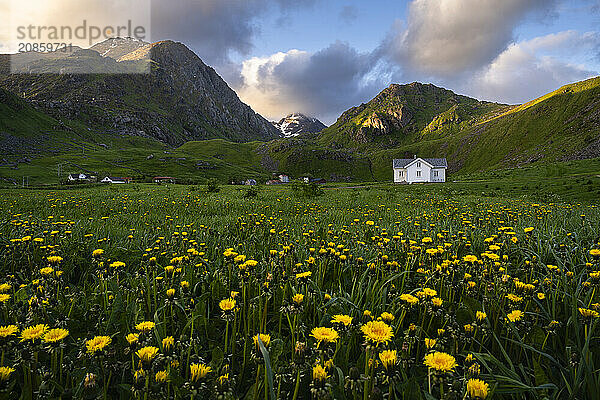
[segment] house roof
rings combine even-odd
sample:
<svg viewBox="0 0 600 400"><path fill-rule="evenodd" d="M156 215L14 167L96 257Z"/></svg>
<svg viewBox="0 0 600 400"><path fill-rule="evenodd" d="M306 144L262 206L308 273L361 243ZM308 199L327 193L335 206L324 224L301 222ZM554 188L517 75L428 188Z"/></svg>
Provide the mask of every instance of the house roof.
<svg viewBox="0 0 600 400"><path fill-rule="evenodd" d="M446 158L413 158L409 159L393 159L393 168L405 168L414 161L419 159L431 165L432 167L447 168L447 162Z"/></svg>

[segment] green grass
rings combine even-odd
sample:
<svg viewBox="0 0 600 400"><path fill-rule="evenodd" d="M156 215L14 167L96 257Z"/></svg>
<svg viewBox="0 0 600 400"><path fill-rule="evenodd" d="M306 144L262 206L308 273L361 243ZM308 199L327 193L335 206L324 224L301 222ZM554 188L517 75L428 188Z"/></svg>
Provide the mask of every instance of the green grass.
<svg viewBox="0 0 600 400"><path fill-rule="evenodd" d="M228 395L244 399L310 398L317 388L321 396L343 400L365 399L363 393L392 393L392 397L418 399L443 398L442 391L467 399L467 381L475 376L488 383L488 399L592 399L599 388L598 318L587 319L577 310L594 308L600 299L595 278L589 272L600 270L600 259L589 254L598 244L599 206L548 198L544 201L513 195L512 189L499 190L496 197L482 196L475 186L487 178L473 175L468 182L442 185L369 185L351 190L328 184L323 195L310 199L296 197L289 186L262 187L255 198L247 198L244 187L224 187L216 194L197 186L140 184L48 190L0 190L0 284L8 283L0 308L0 326L15 324L19 330L39 324L68 329L68 335L56 344L10 336L3 340L3 366L14 368L2 384L5 398L70 397L129 399L157 398L198 399ZM437 376L422 363L426 355L425 338L437 340L433 350L453 355L457 364L453 371ZM385 319L394 334L385 344L370 343L361 330L372 317ZM340 336L335 343L320 342L310 333L317 327L333 327ZM92 356L86 348L86 341L107 334L112 342ZM136 351L146 346L157 347L158 355L148 363L140 363ZM384 349L396 350L397 362L386 369L377 361ZM191 378L190 364L205 363L212 371L198 381ZM558 168L523 170L523 176L562 176ZM337 313L351 316L354 322L347 327L330 322ZM235 296L236 311L222 312L219 301ZM330 364L324 380L313 378L313 366ZM525 311L521 320L510 324L506 316L515 309ZM510 171L497 171L496 182L512 180ZM259 349L252 338L258 333L270 335ZM145 320L155 325L145 334L135 326ZM408 306L401 294L416 295L416 305ZM141 333L136 342L129 344L124 337L130 333ZM166 372L169 382L156 381L158 371ZM441 298L442 306L434 306L431 297ZM584 166L574 164L570 170L583 172ZM306 280L296 276L301 272L311 272ZM174 337L170 348L161 339ZM487 313L477 321L476 311ZM134 370L145 374L136 380ZM521 299L509 301L508 293ZM475 263L464 258L475 255ZM97 248L104 253L91 256Z"/></svg>

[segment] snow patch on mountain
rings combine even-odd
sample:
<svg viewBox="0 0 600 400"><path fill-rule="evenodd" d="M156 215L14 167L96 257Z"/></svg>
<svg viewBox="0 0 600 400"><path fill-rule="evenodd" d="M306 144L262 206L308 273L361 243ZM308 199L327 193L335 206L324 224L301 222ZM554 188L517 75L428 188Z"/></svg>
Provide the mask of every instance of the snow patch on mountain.
<svg viewBox="0 0 600 400"><path fill-rule="evenodd" d="M281 133L285 137L293 137L308 133L317 133L326 127L322 122L315 118L307 116L301 113L293 113L278 121L280 122L271 122Z"/></svg>

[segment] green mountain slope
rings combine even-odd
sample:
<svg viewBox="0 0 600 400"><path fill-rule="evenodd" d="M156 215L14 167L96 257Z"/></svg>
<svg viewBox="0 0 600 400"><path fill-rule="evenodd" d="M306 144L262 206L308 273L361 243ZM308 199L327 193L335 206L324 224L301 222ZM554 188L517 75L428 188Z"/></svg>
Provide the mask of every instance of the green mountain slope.
<svg viewBox="0 0 600 400"><path fill-rule="evenodd" d="M156 93L136 90L142 83L125 76L69 77L74 80L85 79L82 86L67 84L64 77L48 75L42 83L25 85L30 88L27 101L6 91L0 91L0 159L0 178L15 183L27 175L33 183L57 183L59 164L63 173L84 171L105 175L127 175L142 180L158 175L171 175L188 182L201 182L213 177L223 181L249 179L267 180L275 171L297 177L307 174L331 181L390 181L392 158L411 157L415 154L424 157L447 157L449 165L450 178L471 173L491 174L498 170L526 166L541 166L600 157L600 77L568 85L523 105L513 106L480 101L435 86L416 83L405 85L391 85L371 101L346 111L335 124L319 133L267 141L232 142L222 130L215 133L219 139L184 141L188 134L176 128L168 132L176 138L174 143L151 135L115 134L105 117L85 110L120 113L123 106L130 110L143 103L144 112L169 121L180 112L179 107ZM66 98L75 99L91 87L106 93L108 97L96 99L97 103L84 103L69 108L68 118L55 118L53 109L62 107L64 99L58 95L58 104L37 99L36 90L57 92L74 86L79 88L65 94ZM152 51L142 46L130 58L139 57L139 51ZM14 81L22 84L32 77L23 76ZM188 104L201 102L200 98L193 98ZM222 109L220 118L226 118L228 113ZM106 126L106 131L98 130L97 126Z"/></svg>
<svg viewBox="0 0 600 400"><path fill-rule="evenodd" d="M537 162L542 163L600 157L600 76L586 81L565 86L545 96L447 136L429 139L426 135L420 141L393 149L380 151L372 159L375 164L384 166L400 155L413 154L447 157L451 171L470 172L494 169L509 168ZM382 177L383 172L375 174L377 178Z"/></svg>
<svg viewBox="0 0 600 400"><path fill-rule="evenodd" d="M322 131L318 137L318 143L324 145L338 145L360 149L369 148L383 148L394 147L422 140L425 135L438 137L455 133L478 123L483 116L508 110L510 106L476 100L433 85L415 82L407 85L392 84L369 102L344 112L332 126Z"/></svg>

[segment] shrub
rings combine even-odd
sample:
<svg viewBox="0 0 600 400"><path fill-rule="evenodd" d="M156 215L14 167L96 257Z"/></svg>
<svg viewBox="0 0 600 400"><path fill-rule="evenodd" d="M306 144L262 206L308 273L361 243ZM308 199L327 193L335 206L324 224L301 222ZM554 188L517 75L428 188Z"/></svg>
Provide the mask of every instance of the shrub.
<svg viewBox="0 0 600 400"><path fill-rule="evenodd" d="M258 187L256 186L250 186L249 188L244 191L243 198L246 199L250 198L254 198L258 197L259 191Z"/></svg>
<svg viewBox="0 0 600 400"><path fill-rule="evenodd" d="M292 190L296 196L308 198L314 198L323 195L324 193L323 189L319 185L315 183L304 183L299 181L295 181L292 185Z"/></svg>
<svg viewBox="0 0 600 400"><path fill-rule="evenodd" d="M208 180L206 187L206 191L209 193L215 193L219 192L220 189L218 180L216 178L212 178Z"/></svg>

